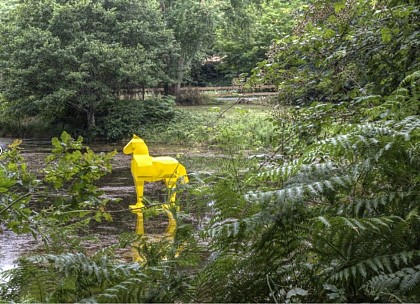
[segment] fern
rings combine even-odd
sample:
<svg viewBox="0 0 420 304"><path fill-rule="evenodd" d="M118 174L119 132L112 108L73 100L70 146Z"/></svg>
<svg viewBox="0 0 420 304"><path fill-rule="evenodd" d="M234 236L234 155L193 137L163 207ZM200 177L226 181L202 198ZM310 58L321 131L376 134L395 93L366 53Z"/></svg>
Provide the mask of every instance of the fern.
<svg viewBox="0 0 420 304"><path fill-rule="evenodd" d="M415 198L415 194L410 191L408 192L392 192L368 198L358 197L354 199L355 200L347 204L338 206L337 211L339 213L344 213L349 215L353 215L359 217L366 217L379 214L386 208L388 208L397 201L408 200L411 198ZM328 212L328 209L324 209L324 212Z"/></svg>
<svg viewBox="0 0 420 304"><path fill-rule="evenodd" d="M37 301L43 302L47 301L58 302L70 302L79 301L93 293L97 292L103 288L107 288L107 286L128 277L145 277L140 265L136 263L117 264L103 255L97 259L93 259L81 253L56 255L31 256L21 261L20 267L12 271L11 276L12 280L18 279L21 275L25 277L23 286L20 287L22 296L26 293Z"/></svg>
<svg viewBox="0 0 420 304"><path fill-rule="evenodd" d="M420 285L420 265L415 265L417 266L403 268L395 272L385 274L383 273L373 277L364 285L364 289L370 294L385 301L391 299L391 296L396 296L407 299L409 302L410 298L415 299L414 291L419 289ZM411 293L412 297L409 297Z"/></svg>
<svg viewBox="0 0 420 304"><path fill-rule="evenodd" d="M299 169L301 165L300 163L296 161L292 161L292 162L285 165L279 167L275 169L259 173L259 176L263 178L268 178L272 180L281 179L286 179L290 176L294 174Z"/></svg>
<svg viewBox="0 0 420 304"><path fill-rule="evenodd" d="M303 199L309 195L312 197L322 196L326 192L331 190L335 191L336 189L343 188L348 188L353 182L351 175L345 175L343 176L335 176L329 179L314 182L296 186L289 187L277 190L264 192L260 192L248 193L245 197L246 200L256 202L270 201L281 202L288 200L299 201Z"/></svg>
<svg viewBox="0 0 420 304"><path fill-rule="evenodd" d="M355 231L360 231L373 229L376 231L381 231L385 228L390 229L390 224L394 223L396 220L400 221L400 218L393 216L384 217L366 218L337 217L327 218L323 216L320 216L314 219L315 221L323 224L323 226L319 226L315 229L321 230L325 228L330 228L334 226L334 229L342 229L346 227Z"/></svg>
<svg viewBox="0 0 420 304"><path fill-rule="evenodd" d="M94 297L92 300L94 299L99 302L109 302L128 303L132 302L136 303L144 301L144 290L147 285L147 276L143 275L139 277L137 276L129 277L106 289L102 292Z"/></svg>
<svg viewBox="0 0 420 304"><path fill-rule="evenodd" d="M30 262L41 265L52 265L57 271L62 272L66 276L75 275L73 274L92 276L94 280L100 283L113 278L121 276L127 276L134 272L139 272L139 265L136 263L111 265L112 261L105 256L98 261L93 260L84 254L80 253L66 253L68 254L56 255L52 255L32 256L26 259Z"/></svg>
<svg viewBox="0 0 420 304"><path fill-rule="evenodd" d="M241 234L251 234L256 231L261 227L267 225L271 223L275 220L272 215L268 214L264 211L265 212L258 212L251 216L241 220L233 218L229 218L218 222L214 222L204 233L204 235L213 238L219 237L223 236L228 238L231 237L235 237Z"/></svg>
<svg viewBox="0 0 420 304"><path fill-rule="evenodd" d="M417 251L402 252L390 255L378 256L368 259L359 262L354 265L342 269L330 277L330 281L346 281L355 278L359 277L366 278L369 272L377 274L392 273L395 268L402 265L406 265L412 262L416 257L420 256L420 250L415 250Z"/></svg>

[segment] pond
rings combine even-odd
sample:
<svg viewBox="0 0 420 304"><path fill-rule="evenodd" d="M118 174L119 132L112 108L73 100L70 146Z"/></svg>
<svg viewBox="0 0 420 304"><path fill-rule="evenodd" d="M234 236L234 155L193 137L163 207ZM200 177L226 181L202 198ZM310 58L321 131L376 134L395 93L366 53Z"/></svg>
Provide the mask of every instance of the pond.
<svg viewBox="0 0 420 304"><path fill-rule="evenodd" d="M119 199L119 202L111 201L108 205L109 211L113 217L112 222L104 222L93 224L93 234L98 239L100 244L109 245L116 243L119 235L124 232L134 232L135 226L136 216L130 212L128 206L135 203L136 198L134 185L130 170L130 164L131 156L122 154L122 149L126 143L114 144L116 145L102 144L93 144L88 146L95 152L108 152L116 150L117 154L113 160L113 168L112 173L102 178L98 184L103 191L106 198L115 199ZM31 235L17 235L0 226L0 272L12 268L16 259L20 256L34 249L38 245ZM33 140L23 140L21 147L23 156L31 169L42 168L44 159L51 149L51 145L50 141ZM179 146L164 146L149 146L150 154L154 156L166 155L175 157L180 154L184 153L187 149ZM163 201L165 194L163 183L147 183L145 186L145 195L157 200ZM158 216L150 221L145 222L146 233L159 233L163 232L167 224L166 217L162 216ZM5 138L0 138L0 146L4 149L13 140ZM129 260L130 257L130 251L128 250L121 255ZM99 243L91 244L93 251Z"/></svg>

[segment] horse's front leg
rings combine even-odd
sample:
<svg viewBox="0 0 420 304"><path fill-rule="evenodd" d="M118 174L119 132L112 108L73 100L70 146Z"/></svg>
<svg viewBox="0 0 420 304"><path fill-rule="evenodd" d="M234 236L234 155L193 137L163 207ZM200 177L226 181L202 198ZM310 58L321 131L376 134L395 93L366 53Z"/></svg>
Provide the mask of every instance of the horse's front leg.
<svg viewBox="0 0 420 304"><path fill-rule="evenodd" d="M134 177L134 180L136 192L136 204L134 205L129 205L130 209L137 209L142 208L146 205L143 204L144 183L144 181L143 179Z"/></svg>
<svg viewBox="0 0 420 304"><path fill-rule="evenodd" d="M144 235L144 222L143 211L144 205L142 201L143 199L144 185L144 181L137 178L134 178L136 190L136 195L137 201L135 205L129 205L130 210L137 215L136 228L135 232L139 235Z"/></svg>

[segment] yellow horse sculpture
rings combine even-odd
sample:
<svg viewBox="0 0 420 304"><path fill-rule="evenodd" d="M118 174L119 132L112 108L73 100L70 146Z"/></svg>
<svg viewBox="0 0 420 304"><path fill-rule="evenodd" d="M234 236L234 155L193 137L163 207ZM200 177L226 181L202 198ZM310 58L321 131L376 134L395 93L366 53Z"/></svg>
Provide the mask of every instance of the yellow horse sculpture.
<svg viewBox="0 0 420 304"><path fill-rule="evenodd" d="M166 233L173 237L176 227L176 222L170 210L170 206L174 206L176 195L175 189L178 179L183 178L183 183L187 183L189 181L185 167L172 157L153 157L149 155L148 147L141 138L134 134L132 139L123 149L124 154L133 154L131 162L131 170L135 184L137 200L136 205L129 205L131 211L137 215L136 233L140 235L144 235L144 230L143 209L145 206L142 201L144 188L144 182L154 182L163 180L166 186L170 191L170 196L169 203L163 204L163 208L165 209L169 219L169 224Z"/></svg>

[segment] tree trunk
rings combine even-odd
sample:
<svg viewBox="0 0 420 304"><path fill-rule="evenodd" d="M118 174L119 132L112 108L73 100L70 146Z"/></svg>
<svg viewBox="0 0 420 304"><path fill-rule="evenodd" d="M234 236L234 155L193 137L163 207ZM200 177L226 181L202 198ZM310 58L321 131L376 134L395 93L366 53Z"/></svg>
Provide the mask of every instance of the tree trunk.
<svg viewBox="0 0 420 304"><path fill-rule="evenodd" d="M171 95L178 96L180 92L180 90L181 84L179 83L175 84L165 84L164 87L164 95Z"/></svg>
<svg viewBox="0 0 420 304"><path fill-rule="evenodd" d="M92 109L88 109L87 112L87 129L90 130L94 129L96 126L95 115L95 111Z"/></svg>
<svg viewBox="0 0 420 304"><path fill-rule="evenodd" d="M178 62L177 81L176 83L172 85L172 93L175 97L175 98L178 102L181 92L181 84L183 80L184 71L185 61L183 57L182 55Z"/></svg>
<svg viewBox="0 0 420 304"><path fill-rule="evenodd" d="M175 96L176 100L178 100L180 96L181 90L181 86L183 79L185 62L184 58L181 57L177 63L176 80L175 78L176 83L168 84L164 84L164 95L171 95Z"/></svg>
<svg viewBox="0 0 420 304"><path fill-rule="evenodd" d="M176 99L178 99L180 95L181 91L181 83L177 83L173 85L173 94L175 95Z"/></svg>

